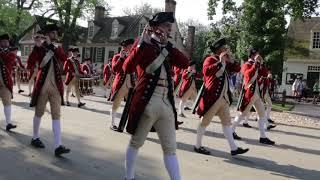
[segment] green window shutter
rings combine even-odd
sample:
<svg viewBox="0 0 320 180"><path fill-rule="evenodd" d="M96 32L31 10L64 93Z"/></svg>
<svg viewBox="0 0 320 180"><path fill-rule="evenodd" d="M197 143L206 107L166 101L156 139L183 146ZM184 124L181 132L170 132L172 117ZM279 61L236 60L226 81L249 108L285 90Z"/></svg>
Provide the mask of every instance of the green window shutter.
<svg viewBox="0 0 320 180"><path fill-rule="evenodd" d="M92 60L94 64L96 61L96 49L98 48L94 47L93 52L93 59Z"/></svg>
<svg viewBox="0 0 320 180"><path fill-rule="evenodd" d="M94 48L92 47L90 47L90 57L93 63L94 60L93 58L94 52Z"/></svg>
<svg viewBox="0 0 320 180"><path fill-rule="evenodd" d="M80 62L83 62L85 55L85 47L83 47L82 50L82 54L81 59L82 61Z"/></svg>
<svg viewBox="0 0 320 180"><path fill-rule="evenodd" d="M103 47L102 52L102 57L101 62L104 63L105 57L105 47Z"/></svg>

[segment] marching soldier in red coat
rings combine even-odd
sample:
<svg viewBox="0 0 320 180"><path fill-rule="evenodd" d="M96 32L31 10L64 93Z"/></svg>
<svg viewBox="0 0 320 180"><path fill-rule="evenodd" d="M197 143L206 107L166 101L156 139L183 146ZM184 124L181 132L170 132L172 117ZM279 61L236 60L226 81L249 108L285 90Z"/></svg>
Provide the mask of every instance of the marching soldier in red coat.
<svg viewBox="0 0 320 180"><path fill-rule="evenodd" d="M63 103L63 96L64 92L63 87L63 82L61 76L62 70L61 68L63 64L67 59L67 58L62 47L55 45L54 43L57 39L59 27L54 24L50 24L43 27L42 32L46 38L45 42L39 47L35 46L33 50L28 59L28 69L33 69L37 63L39 68L36 80L35 86L33 90L30 106L35 108L35 115L33 121L33 137L31 141L31 145L37 148L43 148L45 147L39 137L39 130L41 119L45 111L47 102L51 103L50 104L52 120L52 126L54 141L55 155L59 156L65 153L69 153L71 150L63 146L61 140L60 113L61 106Z"/></svg>
<svg viewBox="0 0 320 180"><path fill-rule="evenodd" d="M268 131L269 130L276 127L276 125L268 124L270 123L274 123L274 121L270 118L270 114L272 107L272 103L270 91L270 87L271 83L270 79L272 79L272 76L270 73L269 69L263 64L261 68L262 73L261 74L259 79L259 83L261 92L262 99L265 103L266 107L266 115L267 120L266 122ZM271 78L269 78L270 76Z"/></svg>
<svg viewBox="0 0 320 180"><path fill-rule="evenodd" d="M161 12L154 15L149 22L150 27L146 27L140 40L137 46L135 46L128 57L125 61L123 67L125 73L134 73L137 69L138 78L138 82L134 89L134 92L129 110L129 118L126 130L132 135L126 154L126 180L130 180L134 179L134 168L137 158L138 150L144 143L150 130L154 127L159 137L164 154L164 160L165 166L169 174L171 180L181 180L179 166L176 154L176 136L175 131L178 127L177 120L177 114L175 109L171 71L171 66L176 66L185 70L188 66L188 59L167 40L171 31L172 24L174 21L173 13L167 12Z"/></svg>
<svg viewBox="0 0 320 180"><path fill-rule="evenodd" d="M174 88L175 90L178 86L181 80L183 70L178 67L174 66L173 69L174 76L173 77L174 84Z"/></svg>
<svg viewBox="0 0 320 180"><path fill-rule="evenodd" d="M179 116L182 117L186 117L183 112L183 111L185 107L186 103L189 99L190 97L194 102L196 99L197 95L197 91L195 83L195 79L201 77L201 75L196 72L195 65L195 61L191 62L189 67L183 71L182 76L182 83L180 88L179 89L179 98L181 98L180 102L179 111Z"/></svg>
<svg viewBox="0 0 320 180"><path fill-rule="evenodd" d="M254 48L250 48L248 51L249 56L249 60L243 65L241 71L244 77L243 89L239 99L237 110L241 112L235 119L233 124L233 128L234 132L233 135L235 139L242 139L235 133L235 129L240 123L250 112L250 111L253 106L258 114L258 124L260 132L260 143L272 145L276 143L267 138L265 131L265 125L267 121L266 116L265 110L259 86L258 78L264 74L261 68L261 64L264 62L258 50Z"/></svg>
<svg viewBox="0 0 320 180"><path fill-rule="evenodd" d="M89 77L91 77L93 75L93 71L90 64L91 64L91 60L90 58L86 58L84 61L84 62L81 66L83 72Z"/></svg>
<svg viewBox="0 0 320 180"><path fill-rule="evenodd" d="M129 89L130 88L134 86L134 84L133 75L125 73L122 68L124 61L127 57L134 42L134 39L128 39L123 41L119 44L122 46L120 53L115 55L112 60L112 70L115 74L115 78L112 85L111 95L110 100L113 102L111 110L111 119L112 119L110 128L113 130L117 131L117 127L115 123L116 113L116 112L120 105L122 100L127 96Z"/></svg>
<svg viewBox="0 0 320 180"><path fill-rule="evenodd" d="M112 67L111 60L106 64L104 65L103 72L103 80L104 80L103 84L105 88L106 91L104 92L107 93L107 89L109 89L112 83ZM107 94L105 94L105 97L107 97Z"/></svg>
<svg viewBox="0 0 320 180"><path fill-rule="evenodd" d="M68 59L65 63L63 68L66 73L67 73L66 76L65 84L67 85L66 96L66 105L69 106L70 106L69 97L72 87L73 88L77 98L78 102L78 106L79 108L85 105L85 103L82 103L80 100L79 82L79 78L84 76L84 73L81 68L79 58L80 57L79 50L78 48L71 48L70 50L72 55Z"/></svg>
<svg viewBox="0 0 320 180"><path fill-rule="evenodd" d="M6 123L6 131L10 131L12 129L16 128L17 126L12 124L11 121L11 105L12 93L13 85L12 76L13 66L15 65L16 59L16 54L15 54L9 50L9 41L10 39L8 34L4 34L0 36L0 97L2 101L4 107L4 111Z"/></svg>
<svg viewBox="0 0 320 180"><path fill-rule="evenodd" d="M208 57L204 60L203 67L204 85L204 89L200 98L199 106L197 110L198 115L202 116L201 121L198 126L197 133L196 144L194 148L195 151L202 154L210 154L210 151L206 150L202 145L202 139L205 133L205 128L209 125L211 121L214 116L218 116L220 118L224 135L228 142L231 150L231 155L234 155L246 153L249 149L242 149L236 145L232 135L231 123L231 119L229 107L232 101L228 78L228 74L235 73L240 71L240 65L232 59L228 50L225 46L227 42L226 43L226 39L223 38L218 40L213 44L209 47L214 54Z"/></svg>
<svg viewBox="0 0 320 180"><path fill-rule="evenodd" d="M28 69L28 77L29 83L28 81L29 96L31 96L32 92L32 86L34 85L38 70L38 69L36 65L33 67L30 65L28 65L28 62L32 62L28 60L27 61L27 67L28 67L32 69ZM41 47L44 39L44 36L41 34L38 33L33 37L34 41L34 48L36 48Z"/></svg>
<svg viewBox="0 0 320 180"><path fill-rule="evenodd" d="M11 47L13 48L9 48L11 52L12 51L16 56L16 60L15 64L16 70L16 74L15 76L18 89L18 92L19 94L24 92L25 91L21 89L21 81L23 77L21 77L21 73L25 68L25 67L22 63L21 59L18 55L17 57L18 47Z"/></svg>

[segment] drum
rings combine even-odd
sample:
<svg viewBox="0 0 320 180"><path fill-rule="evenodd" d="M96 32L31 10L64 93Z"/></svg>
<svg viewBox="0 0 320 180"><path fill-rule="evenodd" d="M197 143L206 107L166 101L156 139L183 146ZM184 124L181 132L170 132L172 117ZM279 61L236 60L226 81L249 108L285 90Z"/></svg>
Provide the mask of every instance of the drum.
<svg viewBox="0 0 320 180"><path fill-rule="evenodd" d="M93 94L93 88L94 78L80 78L79 81L79 89L82 95L89 95Z"/></svg>

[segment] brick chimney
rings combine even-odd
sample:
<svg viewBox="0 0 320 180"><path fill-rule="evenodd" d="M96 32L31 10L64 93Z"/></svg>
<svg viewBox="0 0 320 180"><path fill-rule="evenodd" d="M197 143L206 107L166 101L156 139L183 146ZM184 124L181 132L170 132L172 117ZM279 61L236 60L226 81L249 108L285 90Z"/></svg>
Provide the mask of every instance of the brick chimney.
<svg viewBox="0 0 320 180"><path fill-rule="evenodd" d="M186 47L187 53L188 51L189 58L191 58L194 50L194 46L195 32L195 26L188 26L188 31L187 36Z"/></svg>
<svg viewBox="0 0 320 180"><path fill-rule="evenodd" d="M165 0L165 12L173 12L175 16L176 5L176 1L174 0Z"/></svg>
<svg viewBox="0 0 320 180"><path fill-rule="evenodd" d="M95 15L94 20L97 21L98 21L104 18L105 16L105 11L106 11L105 7L101 6L96 6L95 9Z"/></svg>

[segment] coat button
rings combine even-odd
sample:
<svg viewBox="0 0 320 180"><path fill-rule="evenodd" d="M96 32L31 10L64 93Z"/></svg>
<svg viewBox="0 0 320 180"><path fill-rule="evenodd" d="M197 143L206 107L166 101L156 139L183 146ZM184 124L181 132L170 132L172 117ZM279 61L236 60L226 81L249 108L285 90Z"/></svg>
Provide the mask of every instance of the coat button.
<svg viewBox="0 0 320 180"><path fill-rule="evenodd" d="M147 85L147 88L150 88L150 85Z"/></svg>
<svg viewBox="0 0 320 180"><path fill-rule="evenodd" d="M152 79L148 80L151 82L154 80Z"/></svg>
<svg viewBox="0 0 320 180"><path fill-rule="evenodd" d="M144 91L145 94L149 93L147 92L149 91Z"/></svg>

